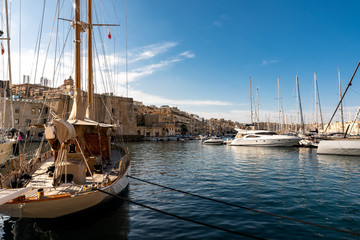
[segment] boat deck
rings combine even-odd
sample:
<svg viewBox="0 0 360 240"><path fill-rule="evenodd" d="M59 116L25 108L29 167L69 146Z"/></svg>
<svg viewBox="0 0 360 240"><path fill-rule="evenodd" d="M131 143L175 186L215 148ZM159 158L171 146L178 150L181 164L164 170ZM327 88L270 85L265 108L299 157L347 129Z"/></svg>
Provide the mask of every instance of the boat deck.
<svg viewBox="0 0 360 240"><path fill-rule="evenodd" d="M107 173L99 174L93 174L93 176L86 176L86 183L80 185L72 183L65 184L55 187L53 185L53 177L49 176L48 168L54 164L53 157L48 158L50 159L45 160L41 166L35 171L30 182L28 183L26 187L30 187L33 189L25 193L26 197L38 197L38 189L43 189L46 196L66 194L74 194L78 192L85 191L89 187L93 185L100 184L104 182L105 178L107 178L111 181L115 180L118 177L117 172L113 172L111 171Z"/></svg>

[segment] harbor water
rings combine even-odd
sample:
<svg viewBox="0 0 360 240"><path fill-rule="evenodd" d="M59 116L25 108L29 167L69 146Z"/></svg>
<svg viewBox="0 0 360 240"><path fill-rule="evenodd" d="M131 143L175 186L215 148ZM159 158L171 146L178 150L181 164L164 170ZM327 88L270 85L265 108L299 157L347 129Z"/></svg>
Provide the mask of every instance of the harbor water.
<svg viewBox="0 0 360 240"><path fill-rule="evenodd" d="M203 145L198 141L186 142L144 142L128 144L132 159L131 174L135 177L184 191L253 209L353 232L360 233L360 158L354 157L316 155L316 149L296 148L246 147ZM0 235L2 239L158 239L248 239L238 235L189 222L153 211L117 198L107 203L85 212L58 219L16 219L2 216L0 221L1 227ZM262 214L198 198L130 178L129 188L120 196L145 205L186 218L253 236L268 239L360 239L358 236Z"/></svg>

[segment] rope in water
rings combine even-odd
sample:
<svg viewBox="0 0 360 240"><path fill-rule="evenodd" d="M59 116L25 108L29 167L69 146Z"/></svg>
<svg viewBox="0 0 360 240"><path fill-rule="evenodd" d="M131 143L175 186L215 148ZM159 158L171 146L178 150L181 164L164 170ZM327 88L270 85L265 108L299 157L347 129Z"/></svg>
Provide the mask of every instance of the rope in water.
<svg viewBox="0 0 360 240"><path fill-rule="evenodd" d="M174 217L183 220L193 223L205 226L211 228L215 229L234 234L254 239L258 239L262 240L265 238L262 238L254 236L244 233L235 231L217 226L198 221L187 218L171 213L161 210L142 204L134 201L105 191L100 189L94 189L96 192L96 190L103 193L130 203L146 208L160 213Z"/></svg>
<svg viewBox="0 0 360 240"><path fill-rule="evenodd" d="M128 177L136 180L140 181L157 186L174 191L200 198L219 203L234 207L241 208L250 211L256 212L258 213L267 215L284 219L301 223L315 226L340 232L346 233L358 236L360 236L360 233L358 233L341 229L339 229L327 226L309 222L293 218L291 218L259 210L253 209L235 204L234 204L211 198L202 196L188 192L169 187L155 183L135 177L128 175Z"/></svg>

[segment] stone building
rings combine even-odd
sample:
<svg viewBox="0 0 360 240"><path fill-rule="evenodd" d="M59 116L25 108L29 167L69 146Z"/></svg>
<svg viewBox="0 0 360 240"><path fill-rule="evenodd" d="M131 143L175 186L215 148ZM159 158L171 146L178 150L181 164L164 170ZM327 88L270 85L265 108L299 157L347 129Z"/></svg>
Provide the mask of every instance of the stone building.
<svg viewBox="0 0 360 240"><path fill-rule="evenodd" d="M183 135L191 135L195 136L201 134L205 135L209 134L214 135L223 135L235 132L236 123L228 120L220 119L221 120L215 119L205 120L197 115L188 113L180 110L176 107L170 107L166 105L159 107L153 105L147 106L140 102L134 102L134 106L137 123L137 130L139 135L151 137Z"/></svg>
<svg viewBox="0 0 360 240"><path fill-rule="evenodd" d="M19 99L2 98L2 106L5 99L6 105L5 110L0 111L0 126L2 131L7 130L11 128L15 128L22 133L23 137L27 138L31 138L35 140L39 140L42 136L42 129L36 128L31 126L37 125L41 125L46 124L49 118L49 107L44 105L44 101L38 100L23 99Z"/></svg>
<svg viewBox="0 0 360 240"><path fill-rule="evenodd" d="M98 122L113 124L119 126L120 132L127 140L137 140L147 136L167 136L208 134L215 135L224 135L234 131L236 123L228 120L214 118L207 120L196 115L182 111L176 107L172 107L165 105L158 107L153 105L147 106L130 98L114 96L111 92L102 94L94 94L92 104L93 113L91 119ZM63 119L67 119L70 114L72 106L74 94L74 82L71 77L63 81L65 82L57 88L53 88L37 84L33 84L25 83L12 86L13 100L13 108L15 127L19 129L25 129L34 124L46 124L53 116L57 116ZM4 114L1 115L1 120L6 125L2 128L8 128L8 119L4 121ZM82 92L83 101L86 107L87 97L87 92ZM11 113L10 107L7 107L5 118ZM0 87L4 85L4 89L7 83L3 83Z"/></svg>
<svg viewBox="0 0 360 240"><path fill-rule="evenodd" d="M6 99L6 110L5 115L1 110L1 125L4 130L12 127L9 123L9 116L13 110L14 118L14 127L23 131L33 124L44 124L48 121L55 115L63 119L67 119L71 111L74 93L73 88L73 81L70 77L58 88L51 88L36 84L26 84L13 85L12 90L13 95L12 108L10 98ZM119 126L120 132L125 139L130 139L139 138L136 129L136 122L132 98L117 97L110 94L94 94L93 103L94 114L92 120L99 122L113 124ZM84 106L86 106L87 93L82 92L83 96ZM4 115L6 119L4 120Z"/></svg>

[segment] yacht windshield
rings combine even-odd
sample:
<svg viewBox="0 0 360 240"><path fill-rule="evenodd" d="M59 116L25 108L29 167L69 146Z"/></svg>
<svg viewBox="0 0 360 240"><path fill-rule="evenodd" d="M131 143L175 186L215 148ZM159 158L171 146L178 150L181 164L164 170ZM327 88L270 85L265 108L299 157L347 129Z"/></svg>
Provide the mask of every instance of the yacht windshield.
<svg viewBox="0 0 360 240"><path fill-rule="evenodd" d="M274 132L257 132L259 133L254 133L257 135L278 135Z"/></svg>

